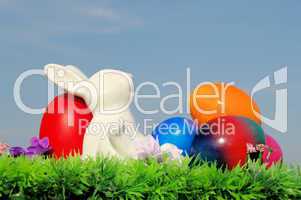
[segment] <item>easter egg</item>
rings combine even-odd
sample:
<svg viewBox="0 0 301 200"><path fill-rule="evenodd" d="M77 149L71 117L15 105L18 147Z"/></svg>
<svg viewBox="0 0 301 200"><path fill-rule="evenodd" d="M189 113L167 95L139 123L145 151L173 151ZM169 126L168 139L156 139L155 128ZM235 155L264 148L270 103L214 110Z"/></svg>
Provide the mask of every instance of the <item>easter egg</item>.
<svg viewBox="0 0 301 200"><path fill-rule="evenodd" d="M192 144L191 155L195 158L201 159L210 162L216 162L218 166L226 166L231 169L238 165L243 165L247 160L249 156L254 159L257 159L265 143L264 133L261 127L255 122L247 118L242 117L230 116L223 116L210 121L206 124L199 128L198 134L196 136Z"/></svg>
<svg viewBox="0 0 301 200"><path fill-rule="evenodd" d="M173 117L163 121L157 125L152 134L154 138L158 141L160 145L168 144L172 144L174 145L181 150L183 155L189 155L190 153L191 146L194 138L197 132L197 127L195 123L190 119L183 117Z"/></svg>
<svg viewBox="0 0 301 200"><path fill-rule="evenodd" d="M263 162L268 168L272 166L274 164L280 162L282 162L283 158L283 153L281 147L277 141L271 136L267 134L265 135L266 143L263 154L262 158Z"/></svg>
<svg viewBox="0 0 301 200"><path fill-rule="evenodd" d="M254 112L255 111L259 114L259 109L255 102L251 98L247 93L233 85L222 83L207 83L198 86L193 92L190 97L190 110L192 118L198 121L199 124L203 124L213 119L217 118L221 116L240 116L248 118L254 121L259 124L261 124L261 120L257 118Z"/></svg>
<svg viewBox="0 0 301 200"><path fill-rule="evenodd" d="M87 127L92 119L93 115L82 98L68 94L64 94L54 98L54 100L47 105L46 111L43 115L41 122L40 129L40 138L48 137L49 143L52 148L53 153L56 158L65 157L72 155L82 154L83 139Z"/></svg>

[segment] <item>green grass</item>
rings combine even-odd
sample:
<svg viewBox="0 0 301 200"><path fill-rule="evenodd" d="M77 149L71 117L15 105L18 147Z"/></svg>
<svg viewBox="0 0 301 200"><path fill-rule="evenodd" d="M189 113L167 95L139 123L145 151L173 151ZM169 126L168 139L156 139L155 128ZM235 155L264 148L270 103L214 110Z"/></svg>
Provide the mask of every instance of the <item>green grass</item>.
<svg viewBox="0 0 301 200"><path fill-rule="evenodd" d="M289 167L285 165L277 165L267 170L258 163L250 163L244 167L238 167L230 171L217 168L215 165L209 165L205 163L195 166L189 167L189 159L187 159L181 164L174 162L166 161L162 163L158 163L154 160L140 161L131 160L127 161L120 161L112 159L82 160L78 157L71 157L65 160L45 159L39 157L32 159L23 157L13 158L3 155L0 159L0 199L7 199L123 199L224 199L301 199L301 171L299 167Z"/></svg>

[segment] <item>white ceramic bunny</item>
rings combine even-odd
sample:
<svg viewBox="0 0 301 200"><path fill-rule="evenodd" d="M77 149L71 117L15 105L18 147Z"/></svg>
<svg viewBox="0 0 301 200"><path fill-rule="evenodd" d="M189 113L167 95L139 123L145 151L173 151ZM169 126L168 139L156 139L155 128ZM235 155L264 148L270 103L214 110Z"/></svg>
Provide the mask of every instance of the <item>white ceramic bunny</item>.
<svg viewBox="0 0 301 200"><path fill-rule="evenodd" d="M108 69L102 70L94 74L92 77L88 78L77 68L71 65L65 66L54 64L49 64L44 67L44 71L48 79L69 92L74 95L82 97L86 102L93 114L93 118L86 130L83 143L83 158L90 157L94 158L99 154L106 156L115 156L120 158L124 158L128 157L135 158L137 157L137 151L136 147L137 141L143 141L146 137L141 133L136 130L136 128L133 117L128 107L132 100L133 90L132 80L130 75L121 71ZM111 129L113 125L116 129Z"/></svg>

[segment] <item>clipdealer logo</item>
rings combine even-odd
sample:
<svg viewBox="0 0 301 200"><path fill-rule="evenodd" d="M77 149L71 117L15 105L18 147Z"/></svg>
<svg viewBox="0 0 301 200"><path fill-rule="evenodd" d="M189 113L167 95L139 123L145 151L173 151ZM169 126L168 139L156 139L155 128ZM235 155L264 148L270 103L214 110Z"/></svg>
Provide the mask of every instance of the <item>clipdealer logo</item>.
<svg viewBox="0 0 301 200"><path fill-rule="evenodd" d="M179 113L182 114L186 112L189 113L189 107L188 105L185 111L184 100L189 98L191 80L191 68L186 68L186 75L187 85L184 86L179 83L172 81L168 81L160 85L150 81L145 81L139 84L135 88L127 73L118 74L121 76L127 76L125 80L129 80L130 92L129 98L125 98L124 107L119 107L116 111L116 113L128 108L131 103L133 103L137 110L143 114L148 115L152 115L161 112L168 115ZM263 79L259 80L251 90L250 94L252 101L257 93L270 89L274 85L280 88L275 90L275 109L274 117L271 119L256 110L253 104L251 104L253 111L257 118L261 119L264 124L282 133L287 133L287 111L288 107L287 102L288 95L287 86L287 65L273 73L273 76L265 76ZM75 91L78 93L84 93L87 99L92 99L90 107L94 111L94 106L99 107L100 104L104 104L105 97L99 95L93 95L100 89L97 84L91 84L90 80L81 75L82 81L75 81L73 82L69 80L64 82L65 78L61 71L57 71L49 70L47 76L52 78L53 80L57 79L61 81L58 85L68 91ZM21 87L24 81L32 76L45 76L45 71L41 69L30 69L19 75L14 84L14 100L19 108L26 113L31 114L42 114L45 110L45 108L32 108L24 104L21 97ZM138 103L148 99L156 99L160 100L159 109L149 110L144 109L140 103ZM163 97L159 87L168 87L166 86L177 88L176 92L173 93ZM166 107L167 101L174 98L178 98L178 104L175 109L169 111ZM49 82L48 87L48 101L51 101L54 97L54 83ZM147 95L143 94L142 89L147 86L153 88L156 94ZM228 85L234 85L234 81L226 85L220 97L220 104L224 105L226 89ZM78 73L77 69L73 66L66 66L75 73ZM150 119L144 119L144 128L151 120ZM105 80L107 74L103 73L101 78ZM114 110L109 110L111 114L115 112ZM205 114L209 111L201 110ZM187 94L185 94L184 89L187 89ZM81 112L81 110L76 110L76 112ZM102 90L107 89L103 86ZM106 111L103 109L99 112ZM90 98L94 96L98 98ZM82 112L88 112L86 110Z"/></svg>

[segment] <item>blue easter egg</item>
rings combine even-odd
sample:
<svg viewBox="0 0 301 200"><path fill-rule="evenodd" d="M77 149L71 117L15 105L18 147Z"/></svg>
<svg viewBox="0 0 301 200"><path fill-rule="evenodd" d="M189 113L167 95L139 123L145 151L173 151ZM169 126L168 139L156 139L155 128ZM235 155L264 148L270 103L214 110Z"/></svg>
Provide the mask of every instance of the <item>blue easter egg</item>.
<svg viewBox="0 0 301 200"><path fill-rule="evenodd" d="M189 155L191 151L191 147L195 136L197 132L197 125L190 119L183 117L173 117L163 121L157 125L152 134L154 138L158 140L160 145L162 145L168 143L172 144L176 146L180 149L183 150L182 154L185 155Z"/></svg>

